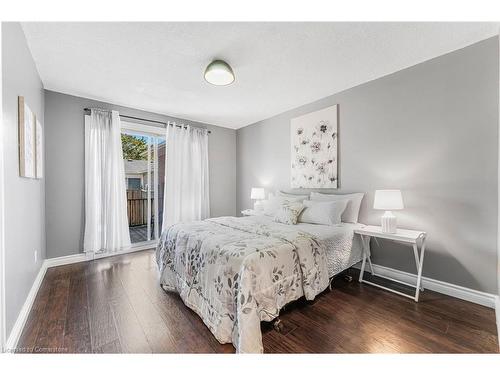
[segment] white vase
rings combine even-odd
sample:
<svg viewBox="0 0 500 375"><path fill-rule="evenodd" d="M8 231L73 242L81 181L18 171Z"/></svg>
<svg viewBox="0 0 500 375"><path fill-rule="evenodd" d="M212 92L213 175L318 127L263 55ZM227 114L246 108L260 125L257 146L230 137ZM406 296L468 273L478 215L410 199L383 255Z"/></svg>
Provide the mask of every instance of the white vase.
<svg viewBox="0 0 500 375"><path fill-rule="evenodd" d="M381 218L381 222L382 232L385 233L392 233L392 234L397 232L397 219L395 215L390 211L385 211L384 215Z"/></svg>

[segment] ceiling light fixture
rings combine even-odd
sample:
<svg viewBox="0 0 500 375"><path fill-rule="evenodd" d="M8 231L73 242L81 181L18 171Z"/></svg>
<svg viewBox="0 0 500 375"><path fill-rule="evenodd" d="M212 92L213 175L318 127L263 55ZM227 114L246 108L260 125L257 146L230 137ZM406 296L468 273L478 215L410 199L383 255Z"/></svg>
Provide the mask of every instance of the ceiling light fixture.
<svg viewBox="0 0 500 375"><path fill-rule="evenodd" d="M223 86L228 85L234 82L235 78L233 71L229 64L222 60L214 60L209 64L205 70L204 76L205 80L211 84L219 86Z"/></svg>

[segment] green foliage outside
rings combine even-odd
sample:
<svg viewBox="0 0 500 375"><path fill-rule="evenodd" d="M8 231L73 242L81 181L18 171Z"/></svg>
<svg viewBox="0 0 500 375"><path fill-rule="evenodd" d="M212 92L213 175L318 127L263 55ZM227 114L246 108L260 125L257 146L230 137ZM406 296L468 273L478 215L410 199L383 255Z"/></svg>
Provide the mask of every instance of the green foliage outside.
<svg viewBox="0 0 500 375"><path fill-rule="evenodd" d="M140 138L135 137L127 134L121 134L122 147L123 151L123 155L124 159L131 160L147 160L147 144L145 140Z"/></svg>

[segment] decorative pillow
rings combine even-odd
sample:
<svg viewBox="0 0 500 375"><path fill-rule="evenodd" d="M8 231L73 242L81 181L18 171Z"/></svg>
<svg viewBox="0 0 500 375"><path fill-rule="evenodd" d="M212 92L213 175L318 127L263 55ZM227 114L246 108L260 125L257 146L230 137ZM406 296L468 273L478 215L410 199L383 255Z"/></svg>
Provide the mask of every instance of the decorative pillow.
<svg viewBox="0 0 500 375"><path fill-rule="evenodd" d="M298 218L298 222L327 225L333 225L341 223L341 216L345 210L349 201L350 200L343 200L327 202L305 200L303 201L304 209Z"/></svg>
<svg viewBox="0 0 500 375"><path fill-rule="evenodd" d="M326 194L311 192L311 197L309 198L313 201L335 201L344 200L348 199L349 201L345 210L342 216L342 222L358 223L358 219L361 202L364 196L364 193L340 194Z"/></svg>
<svg viewBox="0 0 500 375"><path fill-rule="evenodd" d="M280 198L272 196L271 196L266 200L262 202L264 213L266 215L270 216L274 216L274 215L279 208L285 201L285 199L280 197Z"/></svg>
<svg viewBox="0 0 500 375"><path fill-rule="evenodd" d="M303 198L299 197L295 197L293 198L289 197L275 196L274 194L270 193L268 199L262 202L263 206L264 214L270 216L275 216L275 215L277 211L284 203L289 202L299 202L303 200Z"/></svg>
<svg viewBox="0 0 500 375"><path fill-rule="evenodd" d="M299 202L284 202L279 208L276 212L274 217L274 221L285 224L291 224L296 225L299 216L304 208L303 204Z"/></svg>

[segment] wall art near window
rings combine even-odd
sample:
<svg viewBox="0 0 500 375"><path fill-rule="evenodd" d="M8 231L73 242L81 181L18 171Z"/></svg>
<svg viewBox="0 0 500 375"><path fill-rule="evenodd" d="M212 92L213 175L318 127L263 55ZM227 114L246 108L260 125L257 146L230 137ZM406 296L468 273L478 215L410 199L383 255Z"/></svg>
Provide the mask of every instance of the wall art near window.
<svg viewBox="0 0 500 375"><path fill-rule="evenodd" d="M35 137L36 163L36 178L39 179L43 178L43 129L41 123L36 119Z"/></svg>
<svg viewBox="0 0 500 375"><path fill-rule="evenodd" d="M19 157L20 177L35 178L36 174L35 137L35 116L29 107L25 102L24 97L20 96L18 98L18 112L19 144Z"/></svg>
<svg viewBox="0 0 500 375"><path fill-rule="evenodd" d="M338 129L337 104L299 117L291 119L291 188L338 188L338 175L337 144L338 138L337 129Z"/></svg>

